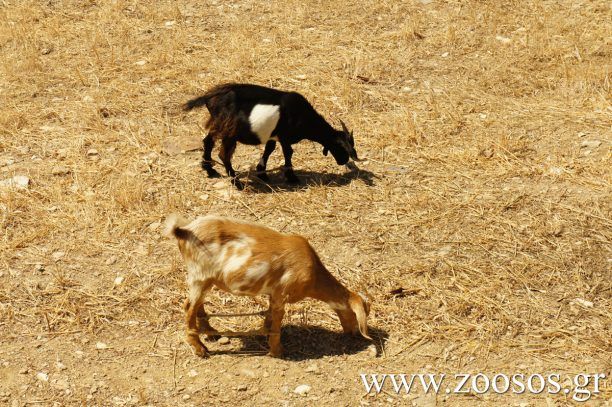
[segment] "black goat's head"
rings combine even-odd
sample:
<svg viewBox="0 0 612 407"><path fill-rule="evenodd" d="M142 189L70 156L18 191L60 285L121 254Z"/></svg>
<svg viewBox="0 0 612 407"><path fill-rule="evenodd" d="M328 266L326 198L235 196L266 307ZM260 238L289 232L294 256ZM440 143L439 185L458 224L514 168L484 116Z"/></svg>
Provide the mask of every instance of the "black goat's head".
<svg viewBox="0 0 612 407"><path fill-rule="evenodd" d="M349 158L355 161L360 161L355 150L353 132L348 130L348 129L342 120L340 120L342 127L342 131L335 131L335 137L327 142L323 150L323 154L327 156L328 151L331 152L338 165L345 165L349 160Z"/></svg>

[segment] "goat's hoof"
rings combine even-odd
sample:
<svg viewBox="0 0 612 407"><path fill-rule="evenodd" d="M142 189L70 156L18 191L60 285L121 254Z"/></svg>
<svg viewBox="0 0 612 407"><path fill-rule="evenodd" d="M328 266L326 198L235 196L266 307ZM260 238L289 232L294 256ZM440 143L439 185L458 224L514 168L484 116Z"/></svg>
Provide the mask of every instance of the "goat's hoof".
<svg viewBox="0 0 612 407"><path fill-rule="evenodd" d="M232 184L239 190L243 190L245 187L245 185L239 180L235 178L233 179L232 180Z"/></svg>
<svg viewBox="0 0 612 407"><path fill-rule="evenodd" d="M207 177L210 178L220 178L221 176L222 175L215 170L213 169L208 169L206 170L207 174Z"/></svg>
<svg viewBox="0 0 612 407"><path fill-rule="evenodd" d="M281 349L277 351L274 351L270 350L267 355L268 356L275 358L282 358L283 356L283 350Z"/></svg>
<svg viewBox="0 0 612 407"><path fill-rule="evenodd" d="M211 342L215 342L221 338L221 335L215 334L206 334L205 337L205 341Z"/></svg>
<svg viewBox="0 0 612 407"><path fill-rule="evenodd" d="M189 339L188 342L196 356L200 357L205 358L209 356L208 351L208 349L203 345L199 339L195 340L196 339Z"/></svg>

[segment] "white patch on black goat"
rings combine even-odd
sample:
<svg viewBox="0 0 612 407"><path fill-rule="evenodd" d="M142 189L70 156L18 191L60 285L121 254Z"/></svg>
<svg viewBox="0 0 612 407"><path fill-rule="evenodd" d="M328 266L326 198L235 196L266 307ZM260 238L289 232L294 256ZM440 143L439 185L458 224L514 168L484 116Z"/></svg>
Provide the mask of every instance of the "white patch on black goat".
<svg viewBox="0 0 612 407"><path fill-rule="evenodd" d="M251 131L257 135L261 143L264 144L270 139L277 139L272 137L272 133L276 126L280 118L279 105L274 105L258 104L253 107L249 116L249 120Z"/></svg>

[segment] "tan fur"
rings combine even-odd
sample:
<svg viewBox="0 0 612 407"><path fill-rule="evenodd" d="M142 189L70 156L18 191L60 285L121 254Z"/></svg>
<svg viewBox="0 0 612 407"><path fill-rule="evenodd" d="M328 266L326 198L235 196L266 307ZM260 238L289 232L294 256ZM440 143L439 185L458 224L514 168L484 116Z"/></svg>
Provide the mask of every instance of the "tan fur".
<svg viewBox="0 0 612 407"><path fill-rule="evenodd" d="M306 239L298 235L283 234L259 225L212 216L202 217L188 223L177 221L180 217L174 216L167 222L169 231L176 236L181 253L187 265L190 296L185 305L187 329L187 339L198 355L205 356L208 352L199 339L198 312L207 330L212 330L202 309L203 296L213 285L232 294L255 296L264 294L270 296L270 306L264 325L269 333L270 356L281 356L280 329L286 303L293 303L309 297L326 302L336 311L345 332L354 334L358 333L369 339L366 320L370 307L361 295L351 292L330 274Z"/></svg>

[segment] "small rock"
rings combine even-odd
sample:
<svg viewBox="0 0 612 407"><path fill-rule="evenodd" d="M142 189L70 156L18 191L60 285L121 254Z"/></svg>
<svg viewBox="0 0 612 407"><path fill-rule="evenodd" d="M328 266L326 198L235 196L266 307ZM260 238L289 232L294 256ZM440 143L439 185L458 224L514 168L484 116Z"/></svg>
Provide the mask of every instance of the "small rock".
<svg viewBox="0 0 612 407"><path fill-rule="evenodd" d="M186 401L190 399L192 397L188 394L184 394L182 397L182 399Z"/></svg>
<svg viewBox="0 0 612 407"><path fill-rule="evenodd" d="M299 395L303 395L304 396L308 394L312 387L306 384L303 384L298 386L294 389L294 393Z"/></svg>
<svg viewBox="0 0 612 407"><path fill-rule="evenodd" d="M35 270L38 272L43 272L45 269L44 265L40 264L36 264L35 266Z"/></svg>
<svg viewBox="0 0 612 407"><path fill-rule="evenodd" d="M241 384L237 386L237 390L240 391L246 391L248 388L246 384Z"/></svg>
<svg viewBox="0 0 612 407"><path fill-rule="evenodd" d="M116 263L117 259L117 257L115 256L110 256L105 262L106 265L112 265Z"/></svg>
<svg viewBox="0 0 612 407"><path fill-rule="evenodd" d="M452 250L452 246L448 245L441 247L437 252L438 255L443 257L448 255Z"/></svg>
<svg viewBox="0 0 612 407"><path fill-rule="evenodd" d="M27 368L23 368L19 370L19 374L27 374L29 373L29 369L26 367Z"/></svg>
<svg viewBox="0 0 612 407"><path fill-rule="evenodd" d="M200 199L205 201L206 200L210 199L209 198L209 194L203 194L199 196Z"/></svg>
<svg viewBox="0 0 612 407"><path fill-rule="evenodd" d="M59 251L52 253L52 259L56 262L57 262L62 259L65 255L65 252Z"/></svg>
<svg viewBox="0 0 612 407"><path fill-rule="evenodd" d="M85 96L84 96L82 100L84 101L82 102L90 103L94 101L94 98L88 95L87 95Z"/></svg>
<svg viewBox="0 0 612 407"><path fill-rule="evenodd" d="M219 181L214 184L213 183L213 188L216 189L222 189L227 187L227 185L225 181Z"/></svg>
<svg viewBox="0 0 612 407"><path fill-rule="evenodd" d="M201 138L197 137L191 137L187 138L183 137L175 137L164 140L162 143L161 151L167 155L172 156L191 151L196 151L202 149L202 143Z"/></svg>
<svg viewBox="0 0 612 407"><path fill-rule="evenodd" d="M308 77L306 75L302 74L298 75L296 75L296 78L300 80L304 80Z"/></svg>
<svg viewBox="0 0 612 407"><path fill-rule="evenodd" d="M122 276L117 276L114 280L114 285L117 286L122 284L125 278Z"/></svg>
<svg viewBox="0 0 612 407"><path fill-rule="evenodd" d="M376 357L378 353L376 346L372 344L373 345L369 345L367 349L368 355L371 357Z"/></svg>
<svg viewBox="0 0 612 407"><path fill-rule="evenodd" d="M156 230L160 227L161 223L159 220L148 225L148 229L151 231L155 231Z"/></svg>
<svg viewBox="0 0 612 407"><path fill-rule="evenodd" d="M40 372L36 374L36 378L40 381L47 382L49 379L49 377L47 373L43 372Z"/></svg>
<svg viewBox="0 0 612 407"><path fill-rule="evenodd" d="M504 44L508 44L512 42L512 40L510 38L499 35L495 36L496 40Z"/></svg>
<svg viewBox="0 0 612 407"><path fill-rule="evenodd" d="M52 381L52 387L59 390L65 390L69 388L70 386L68 382L64 377L63 379L55 380Z"/></svg>
<svg viewBox="0 0 612 407"><path fill-rule="evenodd" d="M449 52L443 52L445 53L441 54L441 57L445 58L449 56Z"/></svg>
<svg viewBox="0 0 612 407"><path fill-rule="evenodd" d="M144 60L140 60L134 63L136 64L134 65L143 66L148 62Z"/></svg>
<svg viewBox="0 0 612 407"><path fill-rule="evenodd" d="M435 394L426 394L416 398L413 402L414 405L421 407L434 407L437 405L436 396Z"/></svg>
<svg viewBox="0 0 612 407"><path fill-rule="evenodd" d="M594 302L588 301L580 298L576 298L575 297L574 302L586 308L592 308L594 304L592 303Z"/></svg>
<svg viewBox="0 0 612 407"><path fill-rule="evenodd" d="M480 155L486 157L484 158L489 158L493 157L494 153L494 149L492 147L488 147L482 150L481 149Z"/></svg>
<svg viewBox="0 0 612 407"><path fill-rule="evenodd" d="M241 374L246 377L253 378L257 377L256 376L256 373L252 370L250 369L244 368L240 370L240 374Z"/></svg>
<svg viewBox="0 0 612 407"><path fill-rule="evenodd" d="M96 349L102 350L107 349L108 345L102 342L97 342L96 345Z"/></svg>
<svg viewBox="0 0 612 407"><path fill-rule="evenodd" d="M317 365L315 364L310 364L305 370L305 372L310 373L318 373L319 371L319 369Z"/></svg>
<svg viewBox="0 0 612 407"><path fill-rule="evenodd" d="M4 160L1 162L0 163L0 167L13 165L15 162L15 160L11 158Z"/></svg>
<svg viewBox="0 0 612 407"><path fill-rule="evenodd" d="M12 187L18 189L27 189L29 185L30 181L30 180L27 176L19 175L18 175L11 178L0 181L0 187Z"/></svg>
<svg viewBox="0 0 612 407"><path fill-rule="evenodd" d="M52 175L59 176L66 175L70 173L71 171L69 167L63 166L59 165L61 166L54 166L52 169Z"/></svg>
<svg viewBox="0 0 612 407"><path fill-rule="evenodd" d="M198 372L195 370L193 369L189 371L188 374L189 377L194 377L198 375Z"/></svg>
<svg viewBox="0 0 612 407"><path fill-rule="evenodd" d="M172 21L166 21L164 25L165 25L165 27L169 28L175 25L176 21L174 20L170 20Z"/></svg>
<svg viewBox="0 0 612 407"><path fill-rule="evenodd" d="M583 148L595 148L599 147L602 143L601 141L597 140L585 140L579 145Z"/></svg>
<svg viewBox="0 0 612 407"><path fill-rule="evenodd" d="M87 156L91 157L93 156L97 156L99 154L97 150L93 148L87 151Z"/></svg>
<svg viewBox="0 0 612 407"><path fill-rule="evenodd" d="M62 371L67 369L65 365L61 362L60 361L56 362L56 365L55 365L58 370Z"/></svg>
<svg viewBox="0 0 612 407"><path fill-rule="evenodd" d="M217 343L222 345L229 344L230 342L229 338L224 336L224 337L219 338L217 341Z"/></svg>

